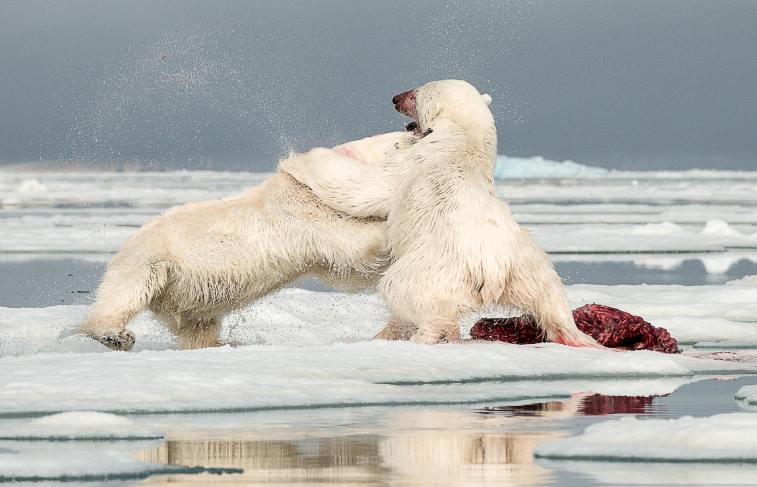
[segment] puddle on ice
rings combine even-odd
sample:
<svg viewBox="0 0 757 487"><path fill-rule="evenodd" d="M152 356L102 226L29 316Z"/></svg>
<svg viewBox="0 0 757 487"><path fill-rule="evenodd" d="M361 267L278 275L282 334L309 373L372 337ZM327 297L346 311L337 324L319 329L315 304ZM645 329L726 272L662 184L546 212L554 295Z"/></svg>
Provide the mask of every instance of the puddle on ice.
<svg viewBox="0 0 757 487"><path fill-rule="evenodd" d="M163 445L134 454L135 459L178 465L194 465L213 468L242 468L244 473L231 475L175 475L155 477L136 484L227 485L280 484L457 485L546 485L563 486L628 485L630 472L638 471L631 482L637 485L657 485L664 482L679 485L703 485L719 475L729 483L737 480L739 485L757 485L757 467L740 465L695 465L688 468L656 466L659 475L649 475L644 464L631 467L627 464L534 461L532 451L538 443L576 434L592 423L629 415L641 418L676 418L687 415L699 416L740 410L732 397L742 385L757 383L757 376L728 381L704 380L686 385L669 395L630 397L580 393L567 400L503 406L492 404L460 409L422 408L360 408L333 410L269 411L239 415L196 415L168 419L156 417L139 419L154 422L167 431L168 439ZM241 428L229 428L232 423L240 424Z"/></svg>

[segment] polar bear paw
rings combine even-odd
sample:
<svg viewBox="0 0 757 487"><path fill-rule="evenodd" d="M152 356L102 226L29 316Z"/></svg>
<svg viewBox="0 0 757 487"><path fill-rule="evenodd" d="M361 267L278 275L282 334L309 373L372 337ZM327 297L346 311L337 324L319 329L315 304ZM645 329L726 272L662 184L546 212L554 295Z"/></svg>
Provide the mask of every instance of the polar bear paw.
<svg viewBox="0 0 757 487"><path fill-rule="evenodd" d="M110 349L118 351L129 351L135 346L135 335L130 330L124 329L117 329L119 330L114 330L102 335L97 336L92 334L90 336Z"/></svg>

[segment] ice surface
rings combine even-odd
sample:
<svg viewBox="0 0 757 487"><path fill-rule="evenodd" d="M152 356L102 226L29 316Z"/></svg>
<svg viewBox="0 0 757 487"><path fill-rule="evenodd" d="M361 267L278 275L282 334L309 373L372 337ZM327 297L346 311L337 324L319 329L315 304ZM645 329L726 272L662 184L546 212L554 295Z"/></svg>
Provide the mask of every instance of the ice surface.
<svg viewBox="0 0 757 487"><path fill-rule="evenodd" d="M7 172L0 173L0 208L61 207L99 205L138 207L166 207L185 202L229 196L255 186L270 177L270 173L221 172L205 171L176 171L178 172L122 173L105 172L99 173L48 173L30 174Z"/></svg>
<svg viewBox="0 0 757 487"><path fill-rule="evenodd" d="M554 471L558 475L567 472L580 475L601 485L610 485L627 486L631 485L664 486L672 485L691 486L701 485L706 486L737 486L754 485L754 480L757 476L757 465L751 464L693 463L657 463L610 462L550 460L537 459L536 464Z"/></svg>
<svg viewBox="0 0 757 487"><path fill-rule="evenodd" d="M730 281L723 285L688 286L678 285L643 285L637 286L627 285L611 286L589 285L575 285L568 288L569 299L574 306L586 304L594 302L618 308L643 317L653 325L655 317L699 317L722 318L737 321L748 321L757 322L757 276L749 276L739 280Z"/></svg>
<svg viewBox="0 0 757 487"><path fill-rule="evenodd" d="M639 419L631 417L591 425L580 435L541 443L534 450L535 457L568 460L661 462L757 462L757 413L726 413L703 418L696 418L688 416L676 419Z"/></svg>
<svg viewBox="0 0 757 487"><path fill-rule="evenodd" d="M588 390L617 394L666 393L702 374L731 374L756 371L755 354L664 357L650 352L621 353L572 349L555 345L520 347L494 343L422 347L407 343L368 342L382 327L387 313L378 296L316 293L288 288L230 316L224 321L223 340L240 347L188 352L173 351L171 335L147 312L130 325L138 337L134 353L113 353L93 340L71 333L87 312L84 306L57 306L45 308L0 308L0 414L16 416L82 410L162 412L249 408L314 407L377 404L449 404L559 397ZM613 172L573 164L530 161L517 178L526 178L524 169L542 168L530 176L548 181L497 181L495 192L510 202L514 217L533 232L536 239L557 261L619 259L653 269L672 269L691 257L703 261L709 273L723 273L741 259L756 260L754 249L757 245L757 173L704 171L639 173ZM164 173L0 173L0 251L5 262L49 253L51 259L74 255L100 262L107 260L142 223L168 207L190 201L229 196L258 185L270 174L195 172ZM731 346L757 341L757 280L745 279L722 286L571 286L568 290L574 308L592 302L618 307L666 328L683 343L714 342ZM608 254L641 251L655 254ZM697 254L659 253L685 251Z"/></svg>
<svg viewBox="0 0 757 487"><path fill-rule="evenodd" d="M656 317L650 318L654 326L665 328L681 344L694 344L700 342L707 342L734 345L748 343L757 343L757 323L736 322L721 318L702 318L687 316L674 316L664 318Z"/></svg>
<svg viewBox="0 0 757 487"><path fill-rule="evenodd" d="M207 469L195 468L136 460L116 451L60 451L58 452L24 453L0 453L0 481L33 481L37 482L46 480L71 481L121 480L146 478L153 475L168 474L199 473Z"/></svg>
<svg viewBox="0 0 757 487"><path fill-rule="evenodd" d="M610 171L604 168L587 166L570 161L559 162L547 160L540 156L528 158L511 157L498 155L494 174L496 179L557 179L583 177L600 177L608 175Z"/></svg>
<svg viewBox="0 0 757 487"><path fill-rule="evenodd" d="M384 308L376 295L348 295L287 289L229 317L224 324L224 338L244 346L194 351L172 351L169 334L147 313L139 317L134 327L141 353L106 352L107 348L81 335L68 336L70 329L84 313L84 307L70 306L36 309L1 309L0 339L5 357L0 358L0 414L34 414L77 410L157 412L383 404L450 404L564 396L581 390L575 381L641 378L690 377L699 374L757 372L757 364L751 362L665 355L652 352L619 352L579 349L552 344L518 346L499 343L471 343L428 347L405 342L366 341L383 326ZM571 380L573 384L551 384L560 380Z"/></svg>
<svg viewBox="0 0 757 487"><path fill-rule="evenodd" d="M753 385L751 386L744 386L740 388L735 397L737 401L740 405L745 406L749 409L753 409L757 410L757 385Z"/></svg>
<svg viewBox="0 0 757 487"><path fill-rule="evenodd" d="M71 411L33 419L26 423L7 427L0 424L0 440L106 440L127 439L131 440L165 438L165 433L157 428L135 424L129 419L111 414L98 412Z"/></svg>
<svg viewBox="0 0 757 487"><path fill-rule="evenodd" d="M588 180L580 178L531 182L499 181L496 187L496 194L510 202L515 219L532 231L538 243L550 252L646 252L719 251L732 248L757 249L757 173L709 172L647 173L621 173L591 168L608 174ZM271 174L182 171L171 173L0 173L0 252L115 252L144 221L171 206L191 201L229 196L257 186Z"/></svg>
<svg viewBox="0 0 757 487"><path fill-rule="evenodd" d="M495 189L495 194L509 202L548 203L565 202L574 204L601 203L630 203L678 205L685 204L720 204L724 205L747 204L754 201L757 196L757 172L753 172L742 178L735 179L721 178L688 179L685 173L678 173L668 178L657 178L654 173L643 173L616 175L595 180L579 179L558 180L537 184L522 182L498 182Z"/></svg>
<svg viewBox="0 0 757 487"><path fill-rule="evenodd" d="M757 227L749 226L745 235L721 220L712 220L707 222L703 228L695 227L685 227L672 222L652 223L637 225L609 224L538 225L526 225L539 245L547 252L638 252L676 252L721 251L727 248L757 248Z"/></svg>

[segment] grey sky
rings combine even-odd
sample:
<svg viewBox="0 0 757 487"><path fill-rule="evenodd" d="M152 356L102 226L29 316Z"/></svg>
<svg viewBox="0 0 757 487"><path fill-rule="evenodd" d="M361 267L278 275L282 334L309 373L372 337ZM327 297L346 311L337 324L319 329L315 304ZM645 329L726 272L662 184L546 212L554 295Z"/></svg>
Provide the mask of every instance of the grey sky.
<svg viewBox="0 0 757 487"><path fill-rule="evenodd" d="M434 79L464 78L493 96L501 153L581 162L607 167L636 169L706 167L757 169L757 2L712 0L584 1L577 0L517 1L280 1L135 1L105 2L17 0L0 2L0 164L59 158L95 161L155 161L153 167L273 170L279 157L289 150L332 144L401 127L402 118L391 110L392 95Z"/></svg>

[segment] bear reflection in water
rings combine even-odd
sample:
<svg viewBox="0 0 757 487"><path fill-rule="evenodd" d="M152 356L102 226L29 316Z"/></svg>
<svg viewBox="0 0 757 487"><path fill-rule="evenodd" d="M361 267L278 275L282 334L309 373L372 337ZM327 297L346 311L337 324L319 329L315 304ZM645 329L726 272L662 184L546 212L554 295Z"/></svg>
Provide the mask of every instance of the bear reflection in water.
<svg viewBox="0 0 757 487"><path fill-rule="evenodd" d="M174 464L242 468L243 474L216 476L209 475L156 477L143 482L148 484L199 485L246 485L253 483L311 484L430 485L533 485L551 481L553 475L551 471L533 463L533 449L537 444L569 435L567 430L527 430L529 424L538 425L541 419L477 414L471 410L429 409L394 410L390 408L376 414L372 422L360 424L361 410L334 412L352 427L301 429L256 428L219 431L168 431L168 441L157 448L137 453L136 457L142 460Z"/></svg>

